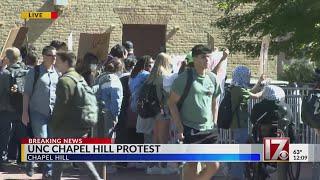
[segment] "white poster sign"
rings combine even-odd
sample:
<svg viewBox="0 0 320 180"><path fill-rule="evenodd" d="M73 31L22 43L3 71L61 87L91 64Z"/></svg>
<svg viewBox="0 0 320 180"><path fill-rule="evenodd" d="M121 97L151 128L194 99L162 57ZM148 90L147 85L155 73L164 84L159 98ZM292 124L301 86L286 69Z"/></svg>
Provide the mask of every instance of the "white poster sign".
<svg viewBox="0 0 320 180"><path fill-rule="evenodd" d="M73 33L71 32L67 39L67 41L68 51L72 51L73 49Z"/></svg>

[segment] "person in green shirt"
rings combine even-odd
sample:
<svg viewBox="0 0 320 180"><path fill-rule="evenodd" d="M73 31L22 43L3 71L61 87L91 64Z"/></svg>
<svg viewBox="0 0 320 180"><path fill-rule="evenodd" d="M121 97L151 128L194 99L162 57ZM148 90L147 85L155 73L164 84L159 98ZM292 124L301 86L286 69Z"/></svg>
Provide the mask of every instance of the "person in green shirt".
<svg viewBox="0 0 320 180"><path fill-rule="evenodd" d="M217 98L220 94L221 90L216 78L216 75L208 70L209 61L210 59L211 49L203 45L197 45L192 48L192 56L194 63L194 68L190 68L179 75L177 79L173 82L171 91L168 102L173 122L175 123L178 133L178 139L183 141L183 143L190 144L192 143L197 144L213 144L217 139L217 134L212 132L216 130L215 122L217 121L218 111L218 107ZM219 167L219 162L211 162L209 163L205 163L205 168L197 175L197 163L187 163L184 168L183 173L183 178L192 180L199 179L210 179L217 171ZM182 105L180 111L177 105L183 93L187 83L188 74L192 70L192 85Z"/></svg>
<svg viewBox="0 0 320 180"><path fill-rule="evenodd" d="M241 65L236 67L233 71L230 91L231 93L231 100L233 116L231 127L233 138L236 144L246 144L249 136L248 129L249 114L248 109L248 103L250 98L256 99L261 97L262 93L262 87L261 82L266 78L262 73L257 83L253 88L249 89L250 83L251 72L249 68ZM245 163L231 163L231 177L239 179L244 179L244 171Z"/></svg>
<svg viewBox="0 0 320 180"><path fill-rule="evenodd" d="M56 93L57 96L55 106L53 112L52 120L49 122L49 126L52 132L52 137L57 138L84 138L88 137L89 128L84 128L81 124L79 119L75 118L76 116L72 110L72 106L77 106L72 103L76 97L76 88L77 84L71 77L84 81L86 83L83 77L75 71L76 57L74 53L70 52L57 52L57 56L55 66L62 74L62 75L59 79L57 86ZM58 162L52 164L52 179L61 179L63 168L63 163L56 163ZM91 162L84 162L86 168L90 171L89 175L92 179L99 180L101 179L93 163Z"/></svg>

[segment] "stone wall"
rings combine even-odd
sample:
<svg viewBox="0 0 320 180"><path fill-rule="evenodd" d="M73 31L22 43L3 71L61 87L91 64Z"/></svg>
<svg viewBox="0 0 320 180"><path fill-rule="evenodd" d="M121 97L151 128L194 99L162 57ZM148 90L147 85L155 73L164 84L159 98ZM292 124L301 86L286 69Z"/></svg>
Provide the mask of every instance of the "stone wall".
<svg viewBox="0 0 320 180"><path fill-rule="evenodd" d="M179 54L187 52L196 44L208 44L208 34L214 38L215 45L219 47L224 47L224 42L221 36L221 31L213 26L215 20L223 15L216 7L215 1L209 0L200 0L196 1L190 0L69 0L69 5L62 9L58 19L53 21L49 20L29 20L26 25L30 28L28 36L29 42L34 44L40 52L43 46L49 44L51 40L56 39L66 41L69 34L73 32L73 39L74 49L77 50L79 36L80 32L103 32L109 30L110 26L114 26L110 40L110 47L121 41L122 35L122 23L139 24L167 24L167 35L166 48L168 53L173 54ZM3 25L0 28L0 47L2 47L5 41L10 29L16 25L22 25L23 23L19 16L22 11L52 11L56 10L51 0L0 0L0 21ZM230 56L229 69L230 72L237 64L244 64L249 66L253 71L253 76L257 76L259 65L258 58L253 59L240 54ZM275 61L272 60L270 68L274 77L276 70ZM250 6L242 8L245 10Z"/></svg>

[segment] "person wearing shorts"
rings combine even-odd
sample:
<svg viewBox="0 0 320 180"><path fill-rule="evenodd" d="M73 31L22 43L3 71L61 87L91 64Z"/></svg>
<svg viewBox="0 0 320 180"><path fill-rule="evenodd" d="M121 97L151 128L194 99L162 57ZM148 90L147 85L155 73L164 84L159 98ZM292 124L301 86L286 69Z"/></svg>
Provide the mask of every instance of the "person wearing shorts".
<svg viewBox="0 0 320 180"><path fill-rule="evenodd" d="M164 53L159 53L156 57L154 66L148 78L145 83L154 85L156 90L157 98L159 102L160 109L161 109L159 113L153 117L145 119L138 117L137 126L137 132L145 133L145 143L150 143L152 142L156 144L167 144L169 140L170 120L171 119L169 109L167 103L169 93L164 90L163 81L164 77L171 75L172 69L171 62L171 58L168 54ZM176 172L171 168L167 167L167 163L160 163L158 164L151 164L147 169L147 174L171 174Z"/></svg>
<svg viewBox="0 0 320 180"><path fill-rule="evenodd" d="M192 50L192 55L194 63L194 68L191 68L192 74L192 84L187 96L185 98L180 109L179 110L177 105L183 93L184 93L187 82L189 70L185 71L178 76L173 83L168 103L173 121L175 123L178 133L178 139L186 144L212 144L216 142L217 138L217 129L215 125L217 120L218 112L218 106L217 99L221 92L220 86L216 78L216 75L208 70L209 61L210 59L211 49L203 45L195 45ZM207 162L201 172L197 174L197 163L188 163L184 166L183 173L183 180L195 180L199 179L204 180L210 180L218 170L219 166L219 162ZM228 54L224 54L225 59Z"/></svg>

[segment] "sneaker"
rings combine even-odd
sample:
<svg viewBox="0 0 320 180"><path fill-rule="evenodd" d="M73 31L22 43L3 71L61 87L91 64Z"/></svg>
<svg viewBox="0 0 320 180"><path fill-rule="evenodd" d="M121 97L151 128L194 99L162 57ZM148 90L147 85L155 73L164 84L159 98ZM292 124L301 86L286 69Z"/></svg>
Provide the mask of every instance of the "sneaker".
<svg viewBox="0 0 320 180"><path fill-rule="evenodd" d="M27 176L32 177L34 173L34 170L33 163L28 162L26 166L26 174Z"/></svg>
<svg viewBox="0 0 320 180"><path fill-rule="evenodd" d="M117 172L117 168L114 167L110 165L111 166L107 166L107 172L108 174L112 174Z"/></svg>
<svg viewBox="0 0 320 180"><path fill-rule="evenodd" d="M176 174L180 171L179 170L178 168L164 167L166 168L160 168L161 172L161 174L166 175L172 174Z"/></svg>
<svg viewBox="0 0 320 180"><path fill-rule="evenodd" d="M47 171L43 172L42 177L42 179L51 179L52 177L52 170Z"/></svg>
<svg viewBox="0 0 320 180"><path fill-rule="evenodd" d="M146 174L150 175L161 174L162 174L162 168L155 166L151 167L148 167L146 170Z"/></svg>

